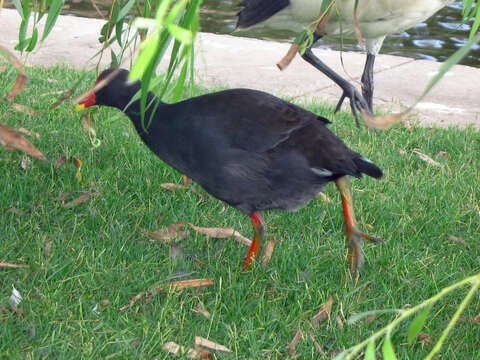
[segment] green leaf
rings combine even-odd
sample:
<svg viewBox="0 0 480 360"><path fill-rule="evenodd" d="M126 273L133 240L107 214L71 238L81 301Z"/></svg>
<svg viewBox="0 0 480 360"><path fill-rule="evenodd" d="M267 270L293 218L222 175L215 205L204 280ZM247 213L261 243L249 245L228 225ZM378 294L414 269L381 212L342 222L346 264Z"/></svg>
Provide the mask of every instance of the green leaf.
<svg viewBox="0 0 480 360"><path fill-rule="evenodd" d="M24 13L23 10L22 5L20 1L21 0L12 0L12 2L14 5L17 11L21 17L23 22L24 21L25 21Z"/></svg>
<svg viewBox="0 0 480 360"><path fill-rule="evenodd" d="M41 40L43 43L43 41L49 34L53 28L64 4L64 0L52 0L51 6L50 6L44 29Z"/></svg>
<svg viewBox="0 0 480 360"><path fill-rule="evenodd" d="M432 307L428 306L417 316L411 324L408 331L407 341L410 346L413 342L416 338L422 329L424 325L431 308Z"/></svg>
<svg viewBox="0 0 480 360"><path fill-rule="evenodd" d="M334 357L332 360L343 360L345 359L347 355L347 351L346 350L342 352Z"/></svg>
<svg viewBox="0 0 480 360"><path fill-rule="evenodd" d="M180 75L177 79L175 88L173 96L173 101L176 102L179 100L182 92L185 81L188 71L188 64L186 61L183 65Z"/></svg>
<svg viewBox="0 0 480 360"><path fill-rule="evenodd" d="M135 3L135 0L129 0L125 5L118 13L116 17L114 22L117 23L122 20L122 23L125 17L129 12Z"/></svg>
<svg viewBox="0 0 480 360"><path fill-rule="evenodd" d="M472 9L472 7L474 0L463 0L462 5L462 14L464 17L468 17L469 16Z"/></svg>
<svg viewBox="0 0 480 360"><path fill-rule="evenodd" d="M32 33L32 37L30 39L28 46L25 51L30 52L34 49L38 39L38 32L37 28L34 28Z"/></svg>
<svg viewBox="0 0 480 360"><path fill-rule="evenodd" d="M111 66L112 68L116 68L120 66L120 62L118 57L116 55L112 49L110 49L111 53L111 57L112 61L111 62Z"/></svg>
<svg viewBox="0 0 480 360"><path fill-rule="evenodd" d="M29 39L26 39L26 33L29 21L30 16L30 12L25 18L25 20L21 22L19 29L19 40L18 38L19 43L15 46L15 49L21 51L27 47L29 43Z"/></svg>
<svg viewBox="0 0 480 360"><path fill-rule="evenodd" d="M472 25L469 36L469 39L472 39L477 32L479 28L480 24L480 2L478 2L476 7L475 10L475 17L476 17L474 22Z"/></svg>
<svg viewBox="0 0 480 360"><path fill-rule="evenodd" d="M187 2L186 0L183 0L178 2L173 6L168 15L164 20L164 24L170 24L174 22L177 17L182 16L179 14L183 13L185 7Z"/></svg>
<svg viewBox="0 0 480 360"><path fill-rule="evenodd" d="M160 4L157 11L156 16L156 20L160 26L163 24L163 19L164 19L172 0L163 0Z"/></svg>
<svg viewBox="0 0 480 360"><path fill-rule="evenodd" d="M150 19L141 17L137 17L139 18L136 18L133 24L135 27L140 29L147 28L156 28L158 25L157 21L153 20L155 19Z"/></svg>
<svg viewBox="0 0 480 360"><path fill-rule="evenodd" d="M382 347L382 351L384 359L382 360L397 360L390 337L386 337L383 343Z"/></svg>
<svg viewBox="0 0 480 360"><path fill-rule="evenodd" d="M116 39L121 48L122 46L122 42L123 24L123 20L124 20L123 18L115 24L115 31Z"/></svg>
<svg viewBox="0 0 480 360"><path fill-rule="evenodd" d="M394 309L387 309L385 310L374 310L361 313L350 317L347 321L347 323L351 325L352 324L368 316L389 313L398 313L402 310Z"/></svg>
<svg viewBox="0 0 480 360"><path fill-rule="evenodd" d="M322 0L321 7L321 13L324 13L327 8L329 7L332 2L332 1L336 1L334 0Z"/></svg>
<svg viewBox="0 0 480 360"><path fill-rule="evenodd" d="M370 341L366 348L365 353L364 360L374 360L376 359L375 354L375 343L374 341Z"/></svg>
<svg viewBox="0 0 480 360"><path fill-rule="evenodd" d="M141 50L139 55L132 69L131 69L129 78L133 81L137 81L141 78L150 62L155 53L156 48L155 45L158 41L158 33L153 33L147 37L144 42L141 46Z"/></svg>
<svg viewBox="0 0 480 360"><path fill-rule="evenodd" d="M175 38L183 43L188 45L192 43L193 36L191 32L189 30L185 29L173 24L169 24L167 27L169 31Z"/></svg>

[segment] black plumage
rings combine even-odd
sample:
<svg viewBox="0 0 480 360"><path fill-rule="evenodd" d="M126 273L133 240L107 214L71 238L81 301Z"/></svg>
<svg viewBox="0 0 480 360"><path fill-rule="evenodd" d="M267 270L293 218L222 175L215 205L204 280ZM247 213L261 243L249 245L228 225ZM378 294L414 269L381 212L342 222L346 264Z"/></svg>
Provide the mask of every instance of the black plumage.
<svg viewBox="0 0 480 360"><path fill-rule="evenodd" d="M260 211L275 209L295 210L314 198L328 182L343 179L348 175L360 177L364 174L377 178L382 177L382 171L374 164L349 148L327 128L328 120L302 108L261 91L246 89L236 89L223 91L192 98L173 104L160 103L147 130L142 126L139 99L128 106L130 100L141 88L140 82L128 83L128 72L120 69L104 87L87 96L80 104L113 106L123 111L130 118L143 141L158 157L199 184L213 196L246 213L253 215ZM99 80L106 78L113 70L107 70L100 75ZM152 106L146 111L145 120L150 118ZM158 101L150 94L150 100Z"/></svg>

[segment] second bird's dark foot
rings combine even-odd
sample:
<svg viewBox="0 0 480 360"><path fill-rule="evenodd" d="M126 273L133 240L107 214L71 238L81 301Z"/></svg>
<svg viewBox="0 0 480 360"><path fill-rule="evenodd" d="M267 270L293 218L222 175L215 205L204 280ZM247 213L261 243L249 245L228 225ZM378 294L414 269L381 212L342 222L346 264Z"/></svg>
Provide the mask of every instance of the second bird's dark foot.
<svg viewBox="0 0 480 360"><path fill-rule="evenodd" d="M369 104L362 95L353 85L349 84L348 88L345 88L341 97L339 100L335 109L335 113L339 111L345 99L345 98L349 98L350 102L350 107L353 115L355 119L357 128L360 128L360 124L358 112L367 114L373 117L373 113L370 108Z"/></svg>

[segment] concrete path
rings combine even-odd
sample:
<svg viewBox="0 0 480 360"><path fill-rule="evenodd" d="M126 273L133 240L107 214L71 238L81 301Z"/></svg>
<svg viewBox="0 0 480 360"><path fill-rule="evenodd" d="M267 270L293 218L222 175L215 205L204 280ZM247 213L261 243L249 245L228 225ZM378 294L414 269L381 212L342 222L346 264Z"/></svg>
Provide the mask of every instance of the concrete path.
<svg viewBox="0 0 480 360"><path fill-rule="evenodd" d="M342 93L337 86L322 74L297 56L287 70L280 72L275 65L287 52L289 44L205 33L200 33L197 40L197 59L196 68L198 81L207 86L218 84L228 87L245 87L259 89L281 96L293 97L301 102L316 99L327 101L334 105ZM418 117L422 124L442 126L453 124L461 126L472 125L480 129L480 69L460 65L454 67L416 109L412 117ZM420 95L429 81L437 72L441 63L387 55L379 55L376 61L375 70L375 90L374 105L384 111L397 111L412 104ZM101 48L98 39L100 30L105 21L67 16L60 16L55 27L40 49L29 55L26 63L51 66L60 63L65 63L76 68L92 68L97 62L89 60ZM346 52L342 54L336 51L322 50L315 50L316 55L344 77L353 76L357 81L363 70L365 57L362 53ZM1 9L0 14L0 44L12 50L16 43L20 22L20 18L15 10ZM102 60L105 67L110 61L109 55ZM344 69L340 63L343 56Z"/></svg>

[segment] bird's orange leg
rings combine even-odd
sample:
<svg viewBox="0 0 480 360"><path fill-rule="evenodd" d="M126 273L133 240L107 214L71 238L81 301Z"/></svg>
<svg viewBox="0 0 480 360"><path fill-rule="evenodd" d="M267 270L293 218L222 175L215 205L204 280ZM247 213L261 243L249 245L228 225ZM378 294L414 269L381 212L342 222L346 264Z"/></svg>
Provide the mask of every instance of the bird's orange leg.
<svg viewBox="0 0 480 360"><path fill-rule="evenodd" d="M343 208L347 243L349 248L348 255L348 259L352 276L356 278L364 263L364 258L362 248L363 243L361 238L364 238L375 243L381 243L383 240L364 233L359 230L356 223L353 206L353 201L350 187L350 183L346 175L345 177L338 178L335 182L338 189L341 195Z"/></svg>
<svg viewBox="0 0 480 360"><path fill-rule="evenodd" d="M254 236L248 253L246 258L244 262L243 271L248 269L254 257L257 259L261 243L263 240L265 232L265 223L259 212L255 212L250 214L249 215L253 225L254 232Z"/></svg>

